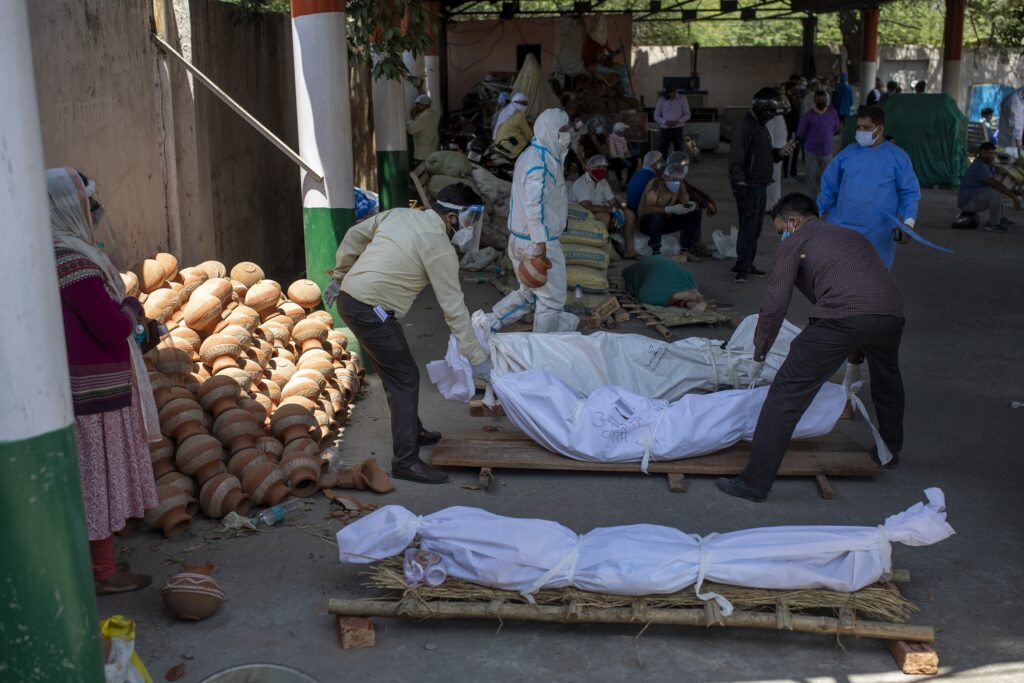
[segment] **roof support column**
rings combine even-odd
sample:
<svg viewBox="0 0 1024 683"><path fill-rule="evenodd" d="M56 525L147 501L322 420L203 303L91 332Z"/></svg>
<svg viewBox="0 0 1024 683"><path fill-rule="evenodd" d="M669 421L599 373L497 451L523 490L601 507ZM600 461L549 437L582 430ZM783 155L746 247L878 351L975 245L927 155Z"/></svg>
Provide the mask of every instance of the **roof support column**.
<svg viewBox="0 0 1024 683"><path fill-rule="evenodd" d="M961 73L961 61L963 41L963 31L965 7L965 0L946 0L946 11L944 29L944 57L942 83L942 92L949 95L960 105Z"/></svg>
<svg viewBox="0 0 1024 683"><path fill-rule="evenodd" d="M808 78L816 77L815 49L817 24L818 20L815 15L809 15L801 19L803 32L802 32L801 75Z"/></svg>
<svg viewBox="0 0 1024 683"><path fill-rule="evenodd" d="M877 51L879 11L877 7L861 9L862 23L862 58L860 76L860 102L864 102L868 94L874 86L877 73L878 59Z"/></svg>

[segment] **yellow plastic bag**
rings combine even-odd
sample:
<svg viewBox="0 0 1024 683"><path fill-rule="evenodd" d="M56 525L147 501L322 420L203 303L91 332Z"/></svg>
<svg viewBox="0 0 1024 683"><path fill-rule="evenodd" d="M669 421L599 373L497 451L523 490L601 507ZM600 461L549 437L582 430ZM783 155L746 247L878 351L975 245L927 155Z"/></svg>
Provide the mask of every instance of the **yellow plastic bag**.
<svg viewBox="0 0 1024 683"><path fill-rule="evenodd" d="M114 615L100 622L100 630L104 640L105 653L109 642L109 652L106 657L104 667L106 683L154 683L141 659L134 648L135 634L135 621L120 615Z"/></svg>

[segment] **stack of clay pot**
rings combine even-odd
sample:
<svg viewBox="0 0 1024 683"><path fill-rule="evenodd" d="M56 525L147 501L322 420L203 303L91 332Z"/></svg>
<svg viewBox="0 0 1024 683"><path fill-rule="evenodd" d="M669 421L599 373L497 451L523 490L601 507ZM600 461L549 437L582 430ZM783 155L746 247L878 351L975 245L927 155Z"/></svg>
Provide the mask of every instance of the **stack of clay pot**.
<svg viewBox="0 0 1024 683"><path fill-rule="evenodd" d="M234 512L245 515L253 505L275 505L289 495L310 496L317 492L322 468L321 451L332 444L348 417L349 407L361 387L363 373L357 354L348 352L345 331L333 329L332 315L316 308L320 302L320 288L311 280L298 280L284 290L255 264L243 261L229 270L216 260L181 269L172 254L158 254L122 276L127 292L141 301L147 316L164 324L170 332L146 357L164 439L149 446L161 504L147 515L148 524L170 536L186 530L198 510L215 519Z"/></svg>

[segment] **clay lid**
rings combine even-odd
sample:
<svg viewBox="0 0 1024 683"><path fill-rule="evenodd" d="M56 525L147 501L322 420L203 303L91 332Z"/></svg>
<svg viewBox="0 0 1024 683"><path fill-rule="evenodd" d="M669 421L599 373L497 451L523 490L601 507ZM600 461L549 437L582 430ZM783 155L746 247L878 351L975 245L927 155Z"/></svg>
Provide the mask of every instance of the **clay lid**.
<svg viewBox="0 0 1024 683"><path fill-rule="evenodd" d="M249 287L245 299L245 304L262 314L266 311L273 309L276 305L281 293L281 287L276 281L264 279Z"/></svg>
<svg viewBox="0 0 1024 683"><path fill-rule="evenodd" d="M161 266L163 270L163 278L167 281L171 281L175 279L178 273L178 260L173 254L162 252L155 255L155 259Z"/></svg>
<svg viewBox="0 0 1024 683"><path fill-rule="evenodd" d="M200 294L210 294L218 298L223 306L232 300L234 291L232 286L230 280L222 277L211 278L199 285L194 291L193 296Z"/></svg>
<svg viewBox="0 0 1024 683"><path fill-rule="evenodd" d="M209 260L199 264L195 267L207 273L210 278L223 278L227 273L226 268L223 263L213 260Z"/></svg>
<svg viewBox="0 0 1024 683"><path fill-rule="evenodd" d="M329 329L325 324L317 321L304 319L296 323L292 331L292 339L298 342L302 342L313 339L322 340L326 340Z"/></svg>
<svg viewBox="0 0 1024 683"><path fill-rule="evenodd" d="M212 334L202 344L200 350L200 356L205 364L212 366L215 359L224 356L228 356L236 359L241 352L242 348L237 339L231 336L222 334Z"/></svg>
<svg viewBox="0 0 1024 683"><path fill-rule="evenodd" d="M125 288L125 292L127 296L138 297L140 290L138 277L133 271L119 273Z"/></svg>
<svg viewBox="0 0 1024 683"><path fill-rule="evenodd" d="M171 289L167 288L161 288L155 290L147 297L147 301L143 306L146 317L163 322L171 317L180 304L180 295Z"/></svg>
<svg viewBox="0 0 1024 683"><path fill-rule="evenodd" d="M243 349L249 348L253 342L253 338L251 333L243 327L234 324L230 324L219 330L219 334L231 336L235 338Z"/></svg>
<svg viewBox="0 0 1024 683"><path fill-rule="evenodd" d="M231 397L237 399L240 394L240 387L236 381L230 377L222 375L218 375L211 378L202 384L198 390L197 397L205 410L211 411L214 403L220 400Z"/></svg>
<svg viewBox="0 0 1024 683"><path fill-rule="evenodd" d="M329 328L333 328L334 324L334 320L332 315L326 311L322 310L312 312L306 316L306 320L313 320L324 323Z"/></svg>
<svg viewBox="0 0 1024 683"><path fill-rule="evenodd" d="M320 392L320 388L316 382L306 377L295 376L282 388L282 398L284 401L293 396L303 396L312 399L317 398Z"/></svg>
<svg viewBox="0 0 1024 683"><path fill-rule="evenodd" d="M162 286L164 282L164 269L162 265L154 259L146 259L132 269L138 278L141 291L147 294L154 291Z"/></svg>
<svg viewBox="0 0 1024 683"><path fill-rule="evenodd" d="M217 372L216 377L224 376L229 377L239 385L242 391L248 391L251 386L252 379L249 373L237 367L228 367Z"/></svg>
<svg viewBox="0 0 1024 683"><path fill-rule="evenodd" d="M244 261L238 263L232 267L230 274L230 278L243 284L246 288L250 288L260 281L264 279L264 273L261 267L253 262Z"/></svg>
<svg viewBox="0 0 1024 683"><path fill-rule="evenodd" d="M278 307L281 312L292 320L295 325L306 318L306 311L299 305L295 303L286 301L280 304Z"/></svg>
<svg viewBox="0 0 1024 683"><path fill-rule="evenodd" d="M294 281L287 289L287 297L293 302L304 308L309 309L316 306L320 303L321 289L314 281L306 279Z"/></svg>
<svg viewBox="0 0 1024 683"><path fill-rule="evenodd" d="M206 330L219 320L222 310L222 304L219 298L209 293L201 292L197 289L191 296L183 311L183 321L186 326L195 330Z"/></svg>

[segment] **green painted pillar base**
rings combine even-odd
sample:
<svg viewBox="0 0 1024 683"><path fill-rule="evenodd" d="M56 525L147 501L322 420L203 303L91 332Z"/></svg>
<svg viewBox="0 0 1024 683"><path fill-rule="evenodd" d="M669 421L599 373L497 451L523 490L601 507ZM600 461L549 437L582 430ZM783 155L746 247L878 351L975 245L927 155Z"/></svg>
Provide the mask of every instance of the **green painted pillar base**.
<svg viewBox="0 0 1024 683"><path fill-rule="evenodd" d="M0 581L4 603L0 613L0 649L3 653L0 679L23 682L104 681L99 628L77 458L72 427L24 440L0 443L0 517L5 523L0 544Z"/></svg>
<svg viewBox="0 0 1024 683"><path fill-rule="evenodd" d="M386 210L394 208L407 208L409 199L408 184L410 174L409 155L406 150L398 151L380 151L376 153L378 185L381 209Z"/></svg>
<svg viewBox="0 0 1024 683"><path fill-rule="evenodd" d="M307 278L317 283L323 290L329 282L336 263L336 252L348 229L356 223L354 209L326 208L303 208L303 215ZM365 368L368 364L354 335L350 335L350 350L358 352ZM327 310L333 316L335 328L347 329L336 308Z"/></svg>

